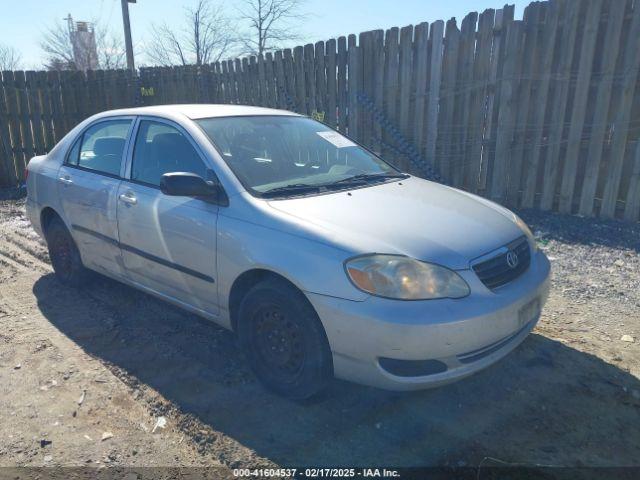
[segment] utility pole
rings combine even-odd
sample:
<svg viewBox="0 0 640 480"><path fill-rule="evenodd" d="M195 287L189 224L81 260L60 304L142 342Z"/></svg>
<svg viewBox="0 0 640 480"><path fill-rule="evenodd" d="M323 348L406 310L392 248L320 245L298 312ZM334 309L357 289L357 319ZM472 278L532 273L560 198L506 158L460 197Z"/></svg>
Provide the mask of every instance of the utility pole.
<svg viewBox="0 0 640 480"><path fill-rule="evenodd" d="M132 72L135 68L133 52L132 43L130 22L129 15L128 3L136 3L136 0L121 0L122 11L126 50L127 66Z"/></svg>

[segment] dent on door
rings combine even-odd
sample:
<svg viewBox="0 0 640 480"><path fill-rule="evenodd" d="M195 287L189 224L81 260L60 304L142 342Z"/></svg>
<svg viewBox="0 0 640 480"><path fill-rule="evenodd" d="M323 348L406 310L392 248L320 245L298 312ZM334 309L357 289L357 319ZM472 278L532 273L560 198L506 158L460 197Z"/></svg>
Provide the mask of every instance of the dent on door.
<svg viewBox="0 0 640 480"><path fill-rule="evenodd" d="M83 170L62 166L58 173L58 190L64 215L76 241L84 263L88 267L111 274L122 275L120 256L120 251L117 244L118 239L115 196L120 182L119 180Z"/></svg>
<svg viewBox="0 0 640 480"><path fill-rule="evenodd" d="M123 261L131 280L210 314L217 314L218 310L216 275L216 228L218 207L194 198L165 196L158 189L131 183L123 183L118 192L118 225Z"/></svg>

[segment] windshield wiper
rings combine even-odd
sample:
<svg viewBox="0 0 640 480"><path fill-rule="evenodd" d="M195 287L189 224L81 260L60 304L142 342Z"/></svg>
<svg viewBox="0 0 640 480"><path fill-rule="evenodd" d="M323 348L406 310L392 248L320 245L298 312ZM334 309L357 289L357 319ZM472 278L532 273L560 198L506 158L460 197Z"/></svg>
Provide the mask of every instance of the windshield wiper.
<svg viewBox="0 0 640 480"><path fill-rule="evenodd" d="M339 180L323 185L328 187L336 185L363 185L373 180L374 181L392 179L396 178L400 179L404 179L408 177L408 174L396 173L380 173L376 174L359 174Z"/></svg>
<svg viewBox="0 0 640 480"><path fill-rule="evenodd" d="M291 184L273 188L261 193L261 196L266 197L276 197L285 194L301 194L311 192L320 192L323 188L320 186L301 183Z"/></svg>

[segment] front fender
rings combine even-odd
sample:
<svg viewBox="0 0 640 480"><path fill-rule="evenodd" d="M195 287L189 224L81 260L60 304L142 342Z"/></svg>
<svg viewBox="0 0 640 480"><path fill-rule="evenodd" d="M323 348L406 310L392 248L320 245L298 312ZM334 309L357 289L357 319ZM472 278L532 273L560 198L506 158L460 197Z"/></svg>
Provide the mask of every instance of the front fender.
<svg viewBox="0 0 640 480"><path fill-rule="evenodd" d="M282 276L305 292L342 298L354 301L364 301L369 295L356 289L351 283L344 272L343 261L351 255L342 249L312 239L225 215L220 215L218 221L218 287L223 309L228 309L228 298L234 281L244 272L254 269L263 269L272 271Z"/></svg>

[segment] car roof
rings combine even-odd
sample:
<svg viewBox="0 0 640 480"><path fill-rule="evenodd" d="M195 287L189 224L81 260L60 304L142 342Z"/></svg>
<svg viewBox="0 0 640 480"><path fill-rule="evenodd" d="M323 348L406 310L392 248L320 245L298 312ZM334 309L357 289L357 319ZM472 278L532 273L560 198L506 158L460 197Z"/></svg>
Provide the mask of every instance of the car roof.
<svg viewBox="0 0 640 480"><path fill-rule="evenodd" d="M287 115L299 116L298 114L284 110L273 109L261 107L238 105L214 104L172 104L121 109L104 112L101 116L124 115L154 115L171 117L177 115L183 115L192 120L213 117L242 116L271 115Z"/></svg>

